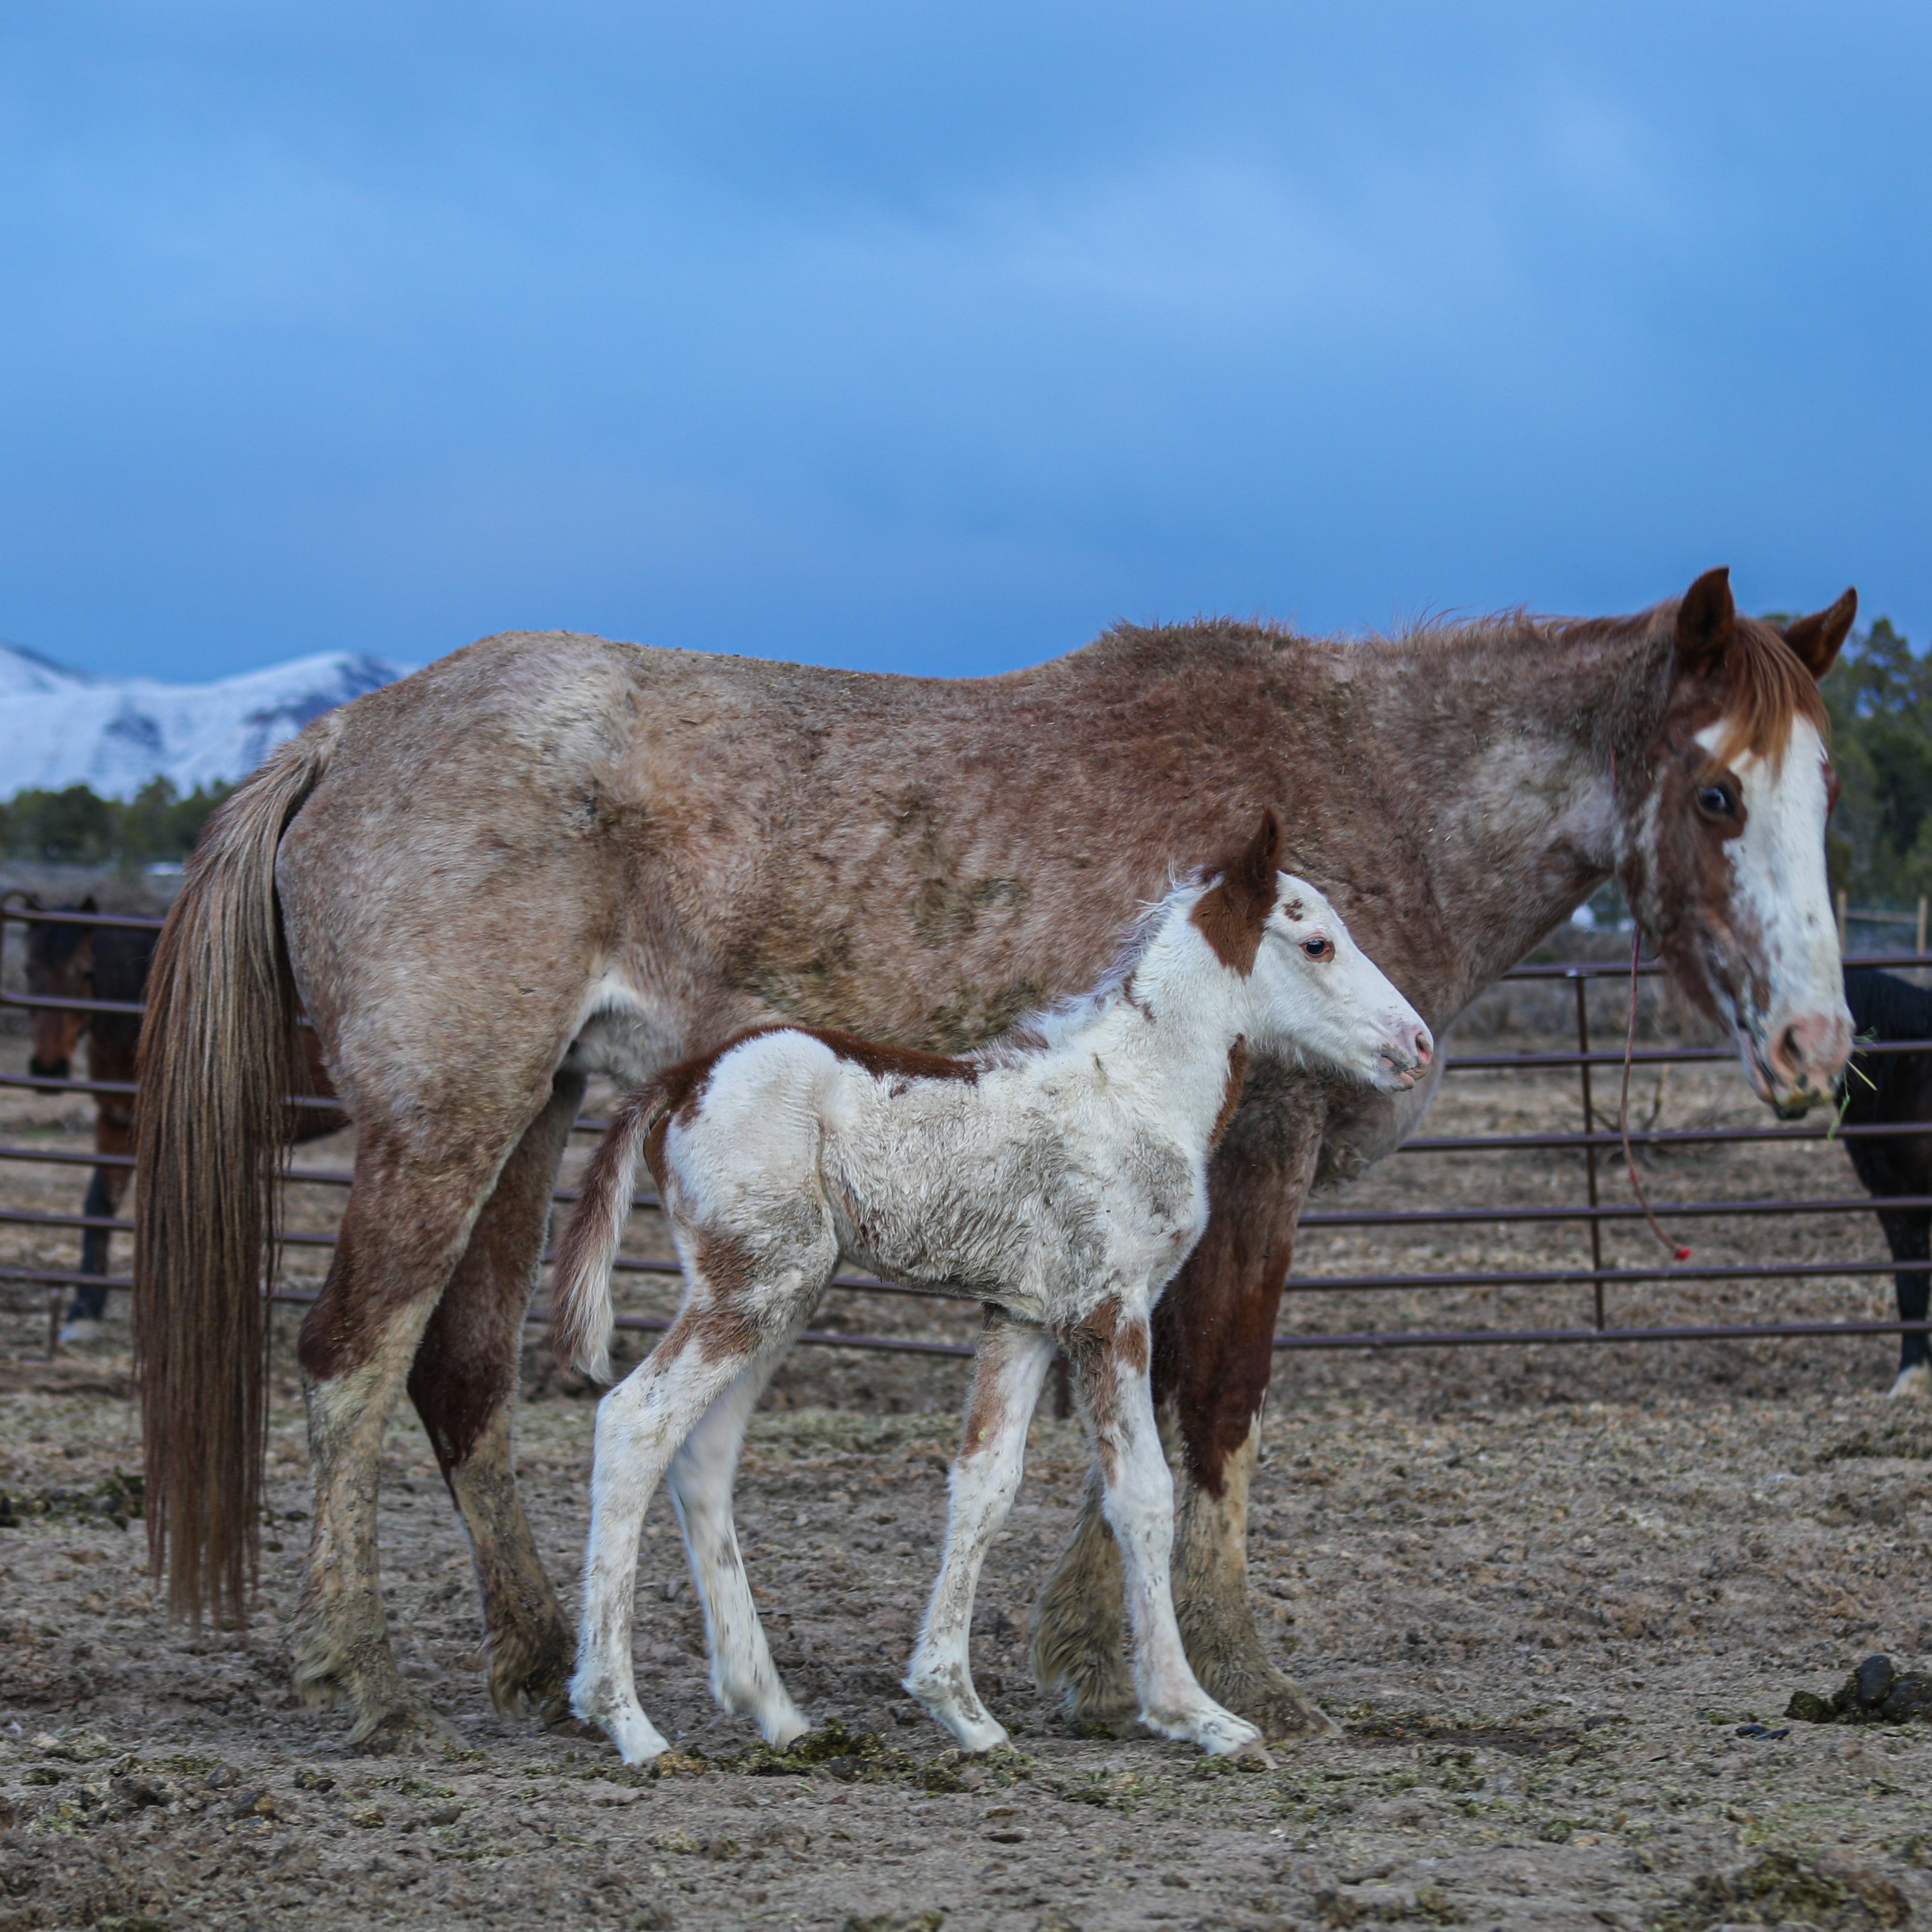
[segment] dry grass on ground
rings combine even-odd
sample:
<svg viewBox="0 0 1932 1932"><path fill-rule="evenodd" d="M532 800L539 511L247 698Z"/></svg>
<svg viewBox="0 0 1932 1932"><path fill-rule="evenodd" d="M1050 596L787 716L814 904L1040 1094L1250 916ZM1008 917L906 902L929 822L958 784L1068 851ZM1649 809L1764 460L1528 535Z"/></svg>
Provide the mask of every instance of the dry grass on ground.
<svg viewBox="0 0 1932 1932"><path fill-rule="evenodd" d="M18 1520L0 1536L0 1925L928 1927L1002 1932L1082 1927L1886 1925L1932 1912L1927 1798L1932 1732L1794 1726L1785 1737L1739 1736L1875 1649L1921 1665L1932 1652L1924 1510L1932 1487L1932 1419L1887 1402L1888 1342L1294 1354L1281 1366L1255 1498L1252 1578L1268 1642L1336 1717L1340 1734L1242 1774L1148 1739L1081 1738L1032 1690L1024 1660L1031 1595L1072 1515L1084 1460L1072 1424L1037 1420L1027 1489L986 1576L975 1649L987 1699L1016 1731L1017 1758L962 1765L896 1687L933 1561L964 1368L953 1363L802 1350L754 1426L742 1484L743 1534L782 1668L811 1712L872 1742L832 1744L831 1762L770 1766L704 1695L700 1628L667 1512L646 1541L637 1647L644 1701L683 1754L671 1776L626 1774L604 1745L490 1714L472 1662L477 1634L460 1535L412 1420L393 1425L384 1473L384 1564L398 1654L468 1740L470 1750L421 1761L347 1758L342 1716L292 1707L282 1630L296 1592L308 1495L300 1418L283 1350L260 1618L248 1640L170 1628L154 1606L117 1474L138 1461L120 1328L90 1360L37 1367L44 1304L22 1291L1 1320L0 1481ZM520 1461L548 1564L568 1588L583 1530L592 1405L556 1374L532 1335ZM1534 1265L1586 1252L1579 1229L1310 1234L1297 1270ZM1328 1202L1577 1198L1576 1156L1401 1156ZM1526 1325L1580 1318L1584 1298L1472 1292L1453 1298L1302 1296L1285 1326ZM1842 1151L1827 1146L1677 1156L1648 1170L1660 1197L1851 1191ZM1883 1283L1757 1280L1726 1288L1650 1290L1612 1316L1651 1321L1880 1312ZM1864 1215L1727 1224L1693 1233L1700 1260L1882 1254ZM1431 1131L1509 1131L1575 1117L1574 1088L1469 1073L1453 1082ZM1755 1117L1732 1070L1673 1072L1659 1105L1669 1124ZM830 1313L856 1329L970 1336L973 1316L891 1297L849 1296ZM0 1139L84 1146L85 1107L16 1094L0 1099ZM7 1164L0 1191L12 1206L70 1208L84 1178ZM6 1258L70 1256L73 1237L17 1226L0 1231ZM340 1192L304 1190L297 1219L324 1226ZM628 1281L628 1306L666 1306L665 1284ZM302 1153L308 1168L344 1165L344 1146Z"/></svg>

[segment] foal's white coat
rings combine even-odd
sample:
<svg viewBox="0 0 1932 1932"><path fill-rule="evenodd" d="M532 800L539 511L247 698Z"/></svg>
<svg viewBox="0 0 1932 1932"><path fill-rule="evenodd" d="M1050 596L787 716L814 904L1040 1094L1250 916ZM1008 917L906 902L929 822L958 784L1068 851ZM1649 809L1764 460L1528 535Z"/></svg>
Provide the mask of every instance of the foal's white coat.
<svg viewBox="0 0 1932 1932"><path fill-rule="evenodd" d="M1171 891L1101 987L966 1060L949 1063L790 1028L758 1032L628 1097L591 1172L563 1244L555 1303L559 1357L608 1376L610 1269L640 1156L655 1167L687 1279L680 1313L653 1354L600 1405L574 1708L604 1727L632 1764L667 1748L636 1700L630 1648L640 1523L652 1490L666 1472L704 1608L716 1696L782 1745L808 1727L777 1676L753 1603L730 1516L730 1483L749 1409L819 1299L842 1252L885 1277L982 1300L988 1308L962 1450L952 1468L945 1554L905 1686L970 1750L995 1748L1007 1736L976 1696L968 1660L971 1608L981 1561L1017 1490L1028 1421L1056 1346L1065 1348L1102 1462L1107 1517L1123 1552L1142 1722L1217 1754L1258 1750L1258 1732L1208 1697L1186 1660L1170 1596L1172 1485L1156 1430L1148 1375L1150 1311L1206 1226L1208 1156L1238 1097L1249 1048L1299 1054L1387 1090L1412 1084L1432 1052L1428 1030L1310 884L1275 869L1280 831L1273 816L1226 874Z"/></svg>

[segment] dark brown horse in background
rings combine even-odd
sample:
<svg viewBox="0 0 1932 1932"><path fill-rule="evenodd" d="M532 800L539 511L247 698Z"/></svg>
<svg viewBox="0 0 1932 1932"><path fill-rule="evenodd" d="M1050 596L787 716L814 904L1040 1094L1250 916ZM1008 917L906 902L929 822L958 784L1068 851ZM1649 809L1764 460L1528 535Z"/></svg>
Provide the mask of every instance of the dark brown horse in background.
<svg viewBox="0 0 1932 1932"><path fill-rule="evenodd" d="M1632 618L1545 622L1518 616L1351 642L1226 622L1114 632L1072 656L1003 677L951 681L866 675L542 634L488 639L319 721L268 761L211 823L161 940L142 1051L136 1310L146 1422L151 1546L178 1611L242 1610L260 1478L266 1327L260 1288L273 1220L278 1109L304 1001L357 1132L355 1178L330 1277L301 1335L316 1502L293 1648L302 1690L352 1705L356 1742L376 1748L443 1728L392 1659L376 1568L377 1456L388 1416L407 1388L469 1532L497 1703L560 1713L572 1646L515 1490L510 1438L522 1321L542 1252L556 1162L592 1072L637 1082L749 1025L789 1018L925 1048L958 1050L1097 974L1126 917L1264 800L1288 827L1282 862L1329 894L1363 945L1438 1032L1611 875L1688 996L1732 1030L1754 1088L1785 1112L1827 1094L1850 1044L1822 854L1828 776L1817 685L1852 622L1854 596L1778 631L1737 614L1722 571ZM1246 1498L1298 1214L1318 1178L1358 1172L1411 1131L1426 1102L1342 1091L1306 1070L1258 1060L1211 1171L1210 1228L1160 1307L1155 1378L1178 1444L1178 1612L1196 1674L1216 1699L1282 1736L1327 1722L1260 1649L1245 1588ZM1084 1717L1131 1714L1117 1558L1092 1496L1036 1619L1036 1664Z"/></svg>
<svg viewBox="0 0 1932 1932"><path fill-rule="evenodd" d="M139 1014L92 1010L88 1007L37 1006L32 1011L29 1076L62 1082L72 1078L74 1054L85 1045L88 1082L95 1090L95 1151L109 1158L93 1168L81 1212L85 1220L79 1273L102 1280L77 1286L58 1334L62 1343L93 1340L105 1316L112 1228L133 1169L125 1162L134 1152L134 1091L141 1020ZM92 894L74 904L46 908L30 892L9 895L26 910L51 914L27 922L26 986L32 997L139 1004L143 1000L158 935L154 927L93 922L100 910ZM299 1142L333 1133L346 1124L338 1107L302 1105L302 1099L333 1100L314 1031L305 1030L301 1077L292 1091L298 1102L288 1110L287 1138ZM88 916L62 920L61 913Z"/></svg>
<svg viewBox="0 0 1932 1932"><path fill-rule="evenodd" d="M133 1096L140 1021L139 1016L42 1006L32 1010L29 1076L36 1078L64 1082L72 1078L73 1054L86 1042L88 1080L104 1090L95 1091L95 1152L110 1159L93 1168L82 1213L92 1224L110 1220L117 1214L131 1170L123 1162L134 1153ZM142 995L158 936L154 929L110 926L52 918L27 925L26 986L32 997L138 1003ZM64 1343L98 1335L105 1311L106 1288L89 1284L76 1287L58 1337ZM91 1224L83 1229L80 1273L102 1278L108 1273L110 1228ZM91 895L76 904L51 908L52 912L94 915L99 908ZM13 895L26 910L44 910L31 894Z"/></svg>

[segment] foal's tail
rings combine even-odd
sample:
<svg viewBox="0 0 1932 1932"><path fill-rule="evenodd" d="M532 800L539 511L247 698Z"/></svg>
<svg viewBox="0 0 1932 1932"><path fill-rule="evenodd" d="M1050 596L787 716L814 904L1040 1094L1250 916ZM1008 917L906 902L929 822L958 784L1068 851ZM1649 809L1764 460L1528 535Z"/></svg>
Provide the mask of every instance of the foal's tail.
<svg viewBox="0 0 1932 1932"><path fill-rule="evenodd" d="M551 1295L550 1328L552 1352L559 1364L604 1384L613 1380L609 1352L614 1322L610 1286L612 1265L628 1214L634 1180L651 1135L670 1103L666 1084L659 1079L632 1092L621 1102L582 1179L579 1198L559 1244Z"/></svg>
<svg viewBox="0 0 1932 1932"><path fill-rule="evenodd" d="M274 1270L285 1096L301 1075L296 998L280 929L274 868L281 836L324 772L341 726L328 718L282 748L219 808L200 840L158 941L148 984L139 1055L133 1321L145 1434L145 1510L152 1568L167 1575L170 1609L198 1621L206 1612L240 1624L256 1564L264 1438L268 1320L265 1292Z"/></svg>

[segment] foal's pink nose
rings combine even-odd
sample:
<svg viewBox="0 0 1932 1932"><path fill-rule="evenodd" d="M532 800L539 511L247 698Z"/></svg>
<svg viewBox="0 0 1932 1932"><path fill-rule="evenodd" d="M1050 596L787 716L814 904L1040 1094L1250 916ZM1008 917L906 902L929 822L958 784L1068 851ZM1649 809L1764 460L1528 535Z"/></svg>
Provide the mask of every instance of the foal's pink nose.
<svg viewBox="0 0 1932 1932"><path fill-rule="evenodd" d="M1410 1028L1399 1023L1391 1027L1385 1039L1384 1054L1404 1085L1413 1085L1432 1058L1432 1042L1427 1027L1418 1024Z"/></svg>
<svg viewBox="0 0 1932 1932"><path fill-rule="evenodd" d="M1842 1008L1835 1012L1815 1012L1798 1015L1774 1036L1770 1056L1775 1070L1798 1085L1810 1085L1822 1090L1841 1072L1851 1049L1851 1031L1848 1014Z"/></svg>

